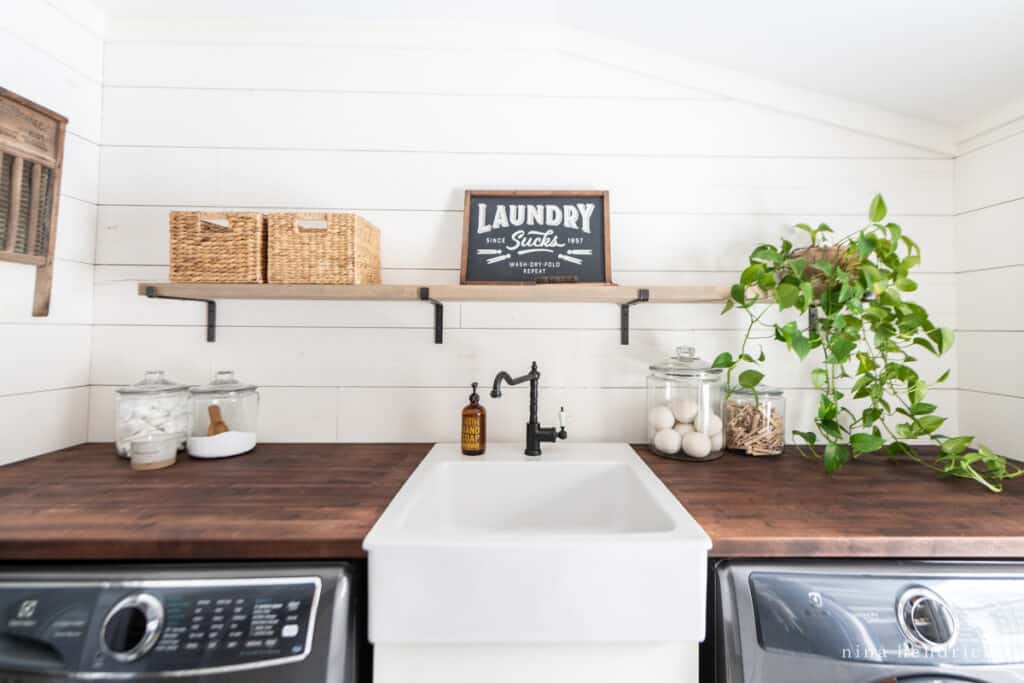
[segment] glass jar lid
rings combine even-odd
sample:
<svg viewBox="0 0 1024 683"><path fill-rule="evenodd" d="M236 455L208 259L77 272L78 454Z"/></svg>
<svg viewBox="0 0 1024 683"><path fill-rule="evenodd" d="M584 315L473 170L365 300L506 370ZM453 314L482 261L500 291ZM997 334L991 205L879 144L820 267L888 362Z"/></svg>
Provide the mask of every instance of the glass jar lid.
<svg viewBox="0 0 1024 683"><path fill-rule="evenodd" d="M240 382L235 376L234 372L230 370L217 372L214 378L209 384L194 388L191 393L199 395L228 394L254 392L258 389L255 385L247 384Z"/></svg>
<svg viewBox="0 0 1024 683"><path fill-rule="evenodd" d="M712 368L708 362L696 356L694 346L678 346L675 351L675 355L648 367L650 370L662 376L716 379L722 374L722 368Z"/></svg>
<svg viewBox="0 0 1024 683"><path fill-rule="evenodd" d="M149 370L145 372L142 380L132 385L115 389L116 393L131 395L144 395L179 392L188 390L189 386L171 381L167 379L163 370Z"/></svg>
<svg viewBox="0 0 1024 683"><path fill-rule="evenodd" d="M775 397L782 396L784 392L783 389L766 385L759 385L756 387L756 394L759 396L764 396ZM728 393L732 394L737 394L753 396L755 392L755 389L738 386L733 386Z"/></svg>

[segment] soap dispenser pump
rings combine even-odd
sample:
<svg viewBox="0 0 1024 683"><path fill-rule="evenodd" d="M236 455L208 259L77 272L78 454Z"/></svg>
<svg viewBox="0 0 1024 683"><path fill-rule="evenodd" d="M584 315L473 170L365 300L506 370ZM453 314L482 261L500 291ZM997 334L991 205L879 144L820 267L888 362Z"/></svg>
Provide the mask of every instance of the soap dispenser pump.
<svg viewBox="0 0 1024 683"><path fill-rule="evenodd" d="M486 448L486 411L479 403L479 396L477 392L478 382L472 382L472 392L469 397L469 404L462 409L462 425L461 438L462 454L470 456L482 455Z"/></svg>

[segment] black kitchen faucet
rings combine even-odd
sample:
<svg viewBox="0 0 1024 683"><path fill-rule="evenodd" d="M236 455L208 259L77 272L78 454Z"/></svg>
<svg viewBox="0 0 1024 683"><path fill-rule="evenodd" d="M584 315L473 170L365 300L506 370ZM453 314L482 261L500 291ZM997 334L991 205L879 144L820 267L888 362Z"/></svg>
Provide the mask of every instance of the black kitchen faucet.
<svg viewBox="0 0 1024 683"><path fill-rule="evenodd" d="M558 439L567 439L565 424L565 411L563 406L559 414L560 427L557 431L552 427L541 427L538 418L538 399L540 374L536 362L532 362L530 373L514 379L505 371L499 372L495 377L490 395L494 398L500 398L502 381L511 386L517 385L529 380L530 384L530 399L529 420L526 426L526 447L524 452L528 456L538 456L542 454L540 446L541 442L554 442Z"/></svg>

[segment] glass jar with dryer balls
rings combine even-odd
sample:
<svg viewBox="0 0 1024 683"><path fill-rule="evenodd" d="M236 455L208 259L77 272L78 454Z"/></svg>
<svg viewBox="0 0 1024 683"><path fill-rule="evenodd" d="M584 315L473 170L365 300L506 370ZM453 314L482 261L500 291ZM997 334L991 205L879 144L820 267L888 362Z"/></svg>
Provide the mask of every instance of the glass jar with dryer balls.
<svg viewBox="0 0 1024 683"><path fill-rule="evenodd" d="M723 451L723 440L721 412L721 388L722 370L697 357L692 346L679 346L672 357L651 365L647 381L647 425L648 443L654 452L663 456L683 460L704 461L719 458Z"/></svg>
<svg viewBox="0 0 1024 683"><path fill-rule="evenodd" d="M168 380L162 370L146 371L142 380L135 384L115 389L115 447L119 456L130 458L132 442L158 442L165 443L175 437L174 451L184 448L191 426L192 409L189 386Z"/></svg>

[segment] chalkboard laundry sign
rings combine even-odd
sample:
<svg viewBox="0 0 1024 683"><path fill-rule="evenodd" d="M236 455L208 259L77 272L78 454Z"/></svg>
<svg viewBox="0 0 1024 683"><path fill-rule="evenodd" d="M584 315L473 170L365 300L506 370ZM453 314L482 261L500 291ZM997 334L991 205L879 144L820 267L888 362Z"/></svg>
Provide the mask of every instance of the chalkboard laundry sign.
<svg viewBox="0 0 1024 683"><path fill-rule="evenodd" d="M461 282L468 284L611 283L608 195L605 191L470 191L466 192L465 203Z"/></svg>

